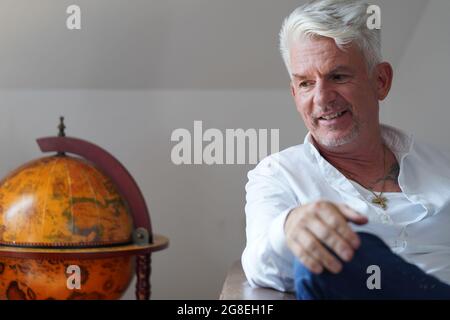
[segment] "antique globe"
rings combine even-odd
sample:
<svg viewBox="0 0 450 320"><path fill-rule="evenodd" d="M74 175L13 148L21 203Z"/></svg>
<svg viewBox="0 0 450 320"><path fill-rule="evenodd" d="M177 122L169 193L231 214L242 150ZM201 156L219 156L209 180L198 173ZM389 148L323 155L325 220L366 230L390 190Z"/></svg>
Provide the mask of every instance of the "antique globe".
<svg viewBox="0 0 450 320"><path fill-rule="evenodd" d="M150 256L153 251L164 249L168 244L167 237L152 235L149 216L142 195L130 175L119 162L104 150L86 141L65 137L62 122L59 137L38 139L42 152L56 151L56 154L31 161L8 174L0 183L0 299L119 299L127 289L136 271L138 278L136 292L137 299L147 299L150 295ZM68 155L69 151L76 156Z"/></svg>

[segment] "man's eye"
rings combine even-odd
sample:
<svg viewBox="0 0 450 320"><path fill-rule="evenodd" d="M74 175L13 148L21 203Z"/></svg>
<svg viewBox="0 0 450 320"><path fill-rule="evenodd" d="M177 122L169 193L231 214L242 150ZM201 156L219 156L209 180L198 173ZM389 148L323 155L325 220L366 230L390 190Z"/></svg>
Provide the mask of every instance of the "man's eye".
<svg viewBox="0 0 450 320"><path fill-rule="evenodd" d="M309 81L302 81L304 82L300 82L299 87L300 88L307 88L313 84Z"/></svg>
<svg viewBox="0 0 450 320"><path fill-rule="evenodd" d="M332 78L335 82L340 83L345 83L349 78L349 76L347 75L339 74L335 74L337 75L333 75Z"/></svg>

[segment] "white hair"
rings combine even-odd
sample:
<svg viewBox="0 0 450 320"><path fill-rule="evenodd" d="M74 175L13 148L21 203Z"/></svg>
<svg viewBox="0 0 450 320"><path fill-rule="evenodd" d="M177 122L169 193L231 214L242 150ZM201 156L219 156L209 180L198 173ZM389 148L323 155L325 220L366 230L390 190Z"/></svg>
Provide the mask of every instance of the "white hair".
<svg viewBox="0 0 450 320"><path fill-rule="evenodd" d="M280 34L280 51L287 69L292 79L292 74L290 56L290 48L293 41L298 41L302 37L308 37L313 38L319 36L332 38L340 49L344 50L346 46L356 42L362 52L366 60L369 71L372 71L374 67L382 61L380 31L376 29L370 30L367 26L367 20L369 16L367 13L368 4L361 0L315 0L301 6L294 10L284 21Z"/></svg>

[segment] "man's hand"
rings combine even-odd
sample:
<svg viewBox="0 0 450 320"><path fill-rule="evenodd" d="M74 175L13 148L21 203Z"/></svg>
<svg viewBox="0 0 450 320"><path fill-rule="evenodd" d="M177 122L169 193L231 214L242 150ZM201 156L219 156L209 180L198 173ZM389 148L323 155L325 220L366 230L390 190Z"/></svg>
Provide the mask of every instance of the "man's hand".
<svg viewBox="0 0 450 320"><path fill-rule="evenodd" d="M333 273L338 273L342 270L342 265L339 260L331 254L329 250L331 250L344 261L349 262L352 258L355 250L359 247L360 243L358 235L350 228L348 222L352 222L359 225L367 224L368 220L366 217L361 215L346 205L333 203L324 201L320 201L296 208L289 213L284 226L287 240L287 244L296 257L298 257L304 266L314 273L319 274L325 269Z"/></svg>

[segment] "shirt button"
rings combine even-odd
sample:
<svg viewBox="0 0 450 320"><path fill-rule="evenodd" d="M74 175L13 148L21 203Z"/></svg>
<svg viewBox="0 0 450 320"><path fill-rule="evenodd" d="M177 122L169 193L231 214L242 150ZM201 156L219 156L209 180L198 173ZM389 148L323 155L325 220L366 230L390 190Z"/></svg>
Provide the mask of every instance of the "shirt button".
<svg viewBox="0 0 450 320"><path fill-rule="evenodd" d="M383 224L387 224L390 223L390 219L389 216L385 215L382 215L381 218L381 220Z"/></svg>
<svg viewBox="0 0 450 320"><path fill-rule="evenodd" d="M407 246L407 242L408 241L404 240L402 242L402 247L404 250Z"/></svg>

